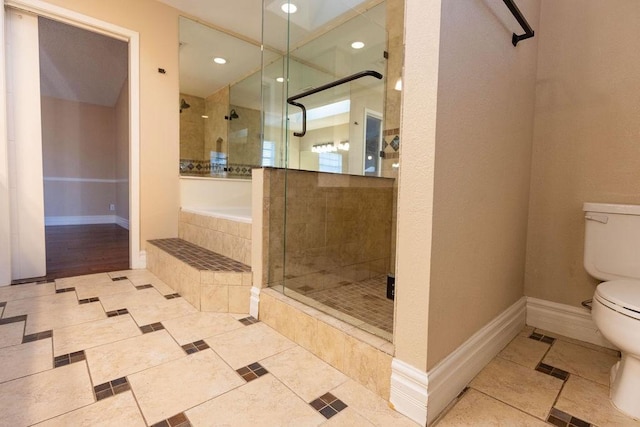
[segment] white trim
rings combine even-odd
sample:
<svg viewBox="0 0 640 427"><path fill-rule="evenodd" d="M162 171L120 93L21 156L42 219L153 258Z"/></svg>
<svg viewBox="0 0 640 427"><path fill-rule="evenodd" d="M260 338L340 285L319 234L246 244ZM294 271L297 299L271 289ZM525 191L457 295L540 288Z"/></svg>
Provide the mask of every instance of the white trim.
<svg viewBox="0 0 640 427"><path fill-rule="evenodd" d="M110 179L90 178L68 177L43 177L44 181L57 182L80 182L103 183L125 183L130 181L127 179Z"/></svg>
<svg viewBox="0 0 640 427"><path fill-rule="evenodd" d="M128 42L129 48L129 72L128 76L129 88L129 195L130 217L130 267L134 269L145 268L146 261L140 248L140 128L140 45L138 32L67 9L39 0L5 0L5 5L25 10L72 25Z"/></svg>
<svg viewBox="0 0 640 427"><path fill-rule="evenodd" d="M526 297L523 297L481 329L427 373L429 386L428 393L428 408L427 417L428 423L432 422L467 385L525 326Z"/></svg>
<svg viewBox="0 0 640 427"><path fill-rule="evenodd" d="M527 297L527 312L526 321L527 325L542 329L572 338L601 346L615 349L615 346L606 340L599 332L591 317L591 312L585 308L572 306L531 297Z"/></svg>
<svg viewBox="0 0 640 427"><path fill-rule="evenodd" d="M147 263L147 252L144 250L143 250L139 252L139 254L138 258L140 263L140 267L136 267L142 269L146 269Z"/></svg>
<svg viewBox="0 0 640 427"><path fill-rule="evenodd" d="M259 303L260 299L259 297L261 289L257 287L253 286L251 289L250 304L250 309L249 311L250 315L256 319L258 319L259 311Z"/></svg>
<svg viewBox="0 0 640 427"><path fill-rule="evenodd" d="M420 370L398 359L393 358L392 365L390 400L395 410L408 417L420 425L425 425L427 419L428 379L427 373Z"/></svg>
<svg viewBox="0 0 640 427"><path fill-rule="evenodd" d="M125 218L118 216L116 216L115 221L115 223L121 227L126 229L129 230L129 220Z"/></svg>
<svg viewBox="0 0 640 427"><path fill-rule="evenodd" d="M73 225L106 224L116 224L116 215L90 215L88 216L49 216L45 217L45 225L48 226Z"/></svg>

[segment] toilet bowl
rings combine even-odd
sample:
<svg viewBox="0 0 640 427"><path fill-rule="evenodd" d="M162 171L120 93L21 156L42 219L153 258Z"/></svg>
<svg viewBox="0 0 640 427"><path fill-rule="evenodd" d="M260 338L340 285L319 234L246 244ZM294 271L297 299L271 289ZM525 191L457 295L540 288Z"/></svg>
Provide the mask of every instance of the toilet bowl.
<svg viewBox="0 0 640 427"><path fill-rule="evenodd" d="M602 335L619 349L623 358L611 368L610 396L613 404L621 411L632 417L640 419L640 281L624 279L604 282L598 286L594 295L592 307L592 318Z"/></svg>
<svg viewBox="0 0 640 427"><path fill-rule="evenodd" d="M597 328L604 337L621 351L621 360L611 368L610 397L614 406L624 413L636 419L640 419L640 258L640 206L593 203L585 203L583 209L585 213L585 241L584 264L586 270L591 276L604 281L597 286L593 297L592 310L592 318Z"/></svg>

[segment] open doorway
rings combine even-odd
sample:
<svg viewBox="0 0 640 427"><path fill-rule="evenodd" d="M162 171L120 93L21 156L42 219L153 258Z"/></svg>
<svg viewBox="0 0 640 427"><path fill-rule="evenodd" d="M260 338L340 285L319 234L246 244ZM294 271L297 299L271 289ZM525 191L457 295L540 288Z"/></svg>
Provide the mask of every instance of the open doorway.
<svg viewBox="0 0 640 427"><path fill-rule="evenodd" d="M126 269L130 267L129 232L129 136L128 43L123 41L40 16L38 17L44 201L47 279Z"/></svg>

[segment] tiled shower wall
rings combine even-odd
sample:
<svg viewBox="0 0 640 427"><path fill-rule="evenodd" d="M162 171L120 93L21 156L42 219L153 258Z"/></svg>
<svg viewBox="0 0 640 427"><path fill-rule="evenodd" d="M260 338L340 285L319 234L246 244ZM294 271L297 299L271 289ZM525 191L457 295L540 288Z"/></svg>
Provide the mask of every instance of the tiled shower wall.
<svg viewBox="0 0 640 427"><path fill-rule="evenodd" d="M288 170L286 196L286 228L284 219L285 207L285 170L266 168L265 175L265 221L268 225L268 283L277 284L286 279L287 287L299 287L312 282L316 288L338 286L347 281L358 281L388 273L390 254L394 179L345 175L306 171ZM286 229L286 253L283 248Z"/></svg>

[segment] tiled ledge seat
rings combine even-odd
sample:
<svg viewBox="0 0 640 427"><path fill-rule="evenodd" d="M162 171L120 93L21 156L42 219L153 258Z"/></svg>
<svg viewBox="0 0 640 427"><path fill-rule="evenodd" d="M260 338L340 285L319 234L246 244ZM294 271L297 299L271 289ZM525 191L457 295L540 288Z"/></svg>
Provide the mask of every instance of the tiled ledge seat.
<svg viewBox="0 0 640 427"><path fill-rule="evenodd" d="M147 268L171 287L200 311L218 312L249 313L249 308L251 281L251 268L247 265L184 240L176 238L148 240L147 253Z"/></svg>

